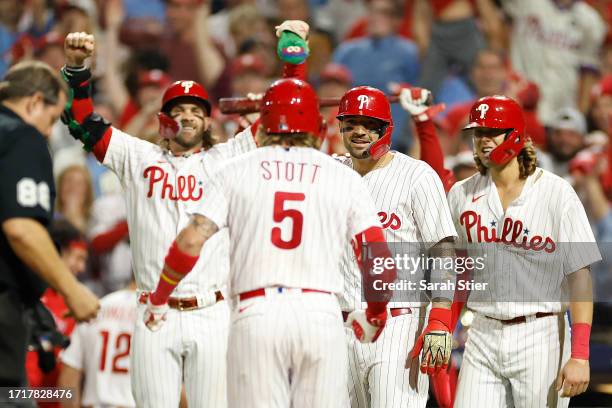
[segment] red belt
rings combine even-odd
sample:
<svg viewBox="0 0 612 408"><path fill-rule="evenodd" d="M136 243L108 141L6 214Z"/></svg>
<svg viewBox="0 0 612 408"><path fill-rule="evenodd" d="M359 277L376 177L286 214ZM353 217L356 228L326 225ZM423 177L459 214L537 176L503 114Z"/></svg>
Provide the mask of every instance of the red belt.
<svg viewBox="0 0 612 408"><path fill-rule="evenodd" d="M169 307L175 309L182 311L187 311L196 309L200 307L198 300L198 298L194 296L195 297L183 297L179 298L175 297L170 297L167 302ZM142 292L139 297L138 301L142 304L146 304L149 296L149 292ZM215 303L216 303L224 299L223 295L221 291L215 291Z"/></svg>
<svg viewBox="0 0 612 408"><path fill-rule="evenodd" d="M245 292L239 294L239 300L242 301L252 298L266 296L266 289L264 288L257 289ZM285 291L289 291L293 290L300 289L302 293L318 293L331 294L331 292L320 290L315 289L299 288L294 288L276 287L278 288L271 288L275 290L279 293L283 293Z"/></svg>
<svg viewBox="0 0 612 408"><path fill-rule="evenodd" d="M408 314L412 314L412 309L410 308L391 308L390 311L390 316L395 317ZM343 320L345 323L347 319L350 312L342 311Z"/></svg>
<svg viewBox="0 0 612 408"><path fill-rule="evenodd" d="M519 316L512 319L507 320L495 319L503 323L504 324L516 324L525 323L527 320L527 316ZM538 312L535 314L535 318L540 318L555 315L555 313L549 312Z"/></svg>

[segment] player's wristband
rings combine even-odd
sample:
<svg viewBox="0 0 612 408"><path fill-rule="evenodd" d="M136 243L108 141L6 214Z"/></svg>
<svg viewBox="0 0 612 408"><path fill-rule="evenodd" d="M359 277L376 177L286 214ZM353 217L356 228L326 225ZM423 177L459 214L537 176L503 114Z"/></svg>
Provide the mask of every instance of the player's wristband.
<svg viewBox="0 0 612 408"><path fill-rule="evenodd" d="M182 251L178 247L176 241L174 241L165 259L165 264L169 267L174 271L182 275L186 274L192 270L198 260L199 256L192 256Z"/></svg>
<svg viewBox="0 0 612 408"><path fill-rule="evenodd" d="M572 323L571 340L571 358L587 360L589 359L589 348L591 325L587 323Z"/></svg>
<svg viewBox="0 0 612 408"><path fill-rule="evenodd" d="M452 319L452 312L450 309L440 308L432 308L429 315L428 322L436 321L444 325L450 332L450 328Z"/></svg>

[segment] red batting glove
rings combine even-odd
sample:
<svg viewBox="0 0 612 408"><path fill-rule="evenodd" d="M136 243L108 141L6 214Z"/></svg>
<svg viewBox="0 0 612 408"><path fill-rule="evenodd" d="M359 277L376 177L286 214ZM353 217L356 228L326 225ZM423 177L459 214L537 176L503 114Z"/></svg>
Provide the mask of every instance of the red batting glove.
<svg viewBox="0 0 612 408"><path fill-rule="evenodd" d="M350 313L345 324L348 327L352 328L357 339L362 343L371 343L376 341L382 332L386 323L387 317L387 311L386 309L376 314L372 313L369 308L364 311L362 310L357 310Z"/></svg>
<svg viewBox="0 0 612 408"><path fill-rule="evenodd" d="M421 372L431 374L447 369L452 349L452 340L450 326L452 313L450 309L438 308L432 308L429 317L428 324L415 343L414 347L409 354L412 359L417 358L422 351L422 359L420 367Z"/></svg>

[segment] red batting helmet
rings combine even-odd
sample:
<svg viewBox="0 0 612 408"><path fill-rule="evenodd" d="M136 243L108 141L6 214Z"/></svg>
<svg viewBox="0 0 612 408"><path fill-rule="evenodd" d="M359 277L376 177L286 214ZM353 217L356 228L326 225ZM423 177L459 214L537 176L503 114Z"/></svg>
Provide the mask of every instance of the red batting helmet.
<svg viewBox="0 0 612 408"><path fill-rule="evenodd" d="M161 111L167 113L172 101L185 97L192 98L203 104L206 108L210 116L211 110L211 106L207 92L202 85L194 81L184 81L177 81L171 84L166 90L163 96L162 103L162 107Z"/></svg>
<svg viewBox="0 0 612 408"><path fill-rule="evenodd" d="M384 133L380 136L378 140L372 143L367 150L367 155L377 160L390 150L391 140L391 136L393 128L393 122L389 102L385 94L381 91L375 88L367 86L360 86L351 89L345 93L341 99L337 117L341 122L345 117L352 116L364 116L380 120L385 123Z"/></svg>
<svg viewBox="0 0 612 408"><path fill-rule="evenodd" d="M497 165L504 165L519 154L525 143L525 119L522 109L517 102L510 98L505 96L489 96L478 99L471 108L469 119L469 124L463 128L464 131L479 128L487 128L498 129L507 131L505 141L490 152L490 160Z"/></svg>
<svg viewBox="0 0 612 408"><path fill-rule="evenodd" d="M268 89L264 95L260 110L261 123L266 133L273 134L310 133L320 138L324 136L322 130L322 118L319 111L319 104L317 96L314 90L307 82L297 79L288 78L275 81Z"/></svg>

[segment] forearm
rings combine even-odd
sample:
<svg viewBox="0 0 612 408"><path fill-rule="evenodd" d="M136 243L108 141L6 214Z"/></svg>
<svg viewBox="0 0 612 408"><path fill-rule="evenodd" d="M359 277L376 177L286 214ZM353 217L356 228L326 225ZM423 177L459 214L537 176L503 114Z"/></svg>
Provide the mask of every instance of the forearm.
<svg viewBox="0 0 612 408"><path fill-rule="evenodd" d="M591 327L593 314L592 291L592 281L589 267L580 270L569 275L568 280L571 298L570 301L570 316L572 324L571 352L572 359L589 360L589 348Z"/></svg>
<svg viewBox="0 0 612 408"><path fill-rule="evenodd" d="M197 25L196 33L195 48L198 68L201 78L203 78L206 87L210 88L214 86L216 82L223 72L225 62L221 54L210 37L208 30L208 26L205 19L201 23Z"/></svg>
<svg viewBox="0 0 612 408"><path fill-rule="evenodd" d="M598 80L597 72L593 69L583 69L580 75L578 90L577 101L577 105L581 112L585 113L588 111L591 101L591 91Z"/></svg>
<svg viewBox="0 0 612 408"><path fill-rule="evenodd" d="M151 295L151 299L152 303L157 305L165 303L174 289L192 270L199 258L199 255L204 244L218 229L214 223L205 217L199 215L195 215L190 222L179 234L168 251L156 290Z"/></svg>
<svg viewBox="0 0 612 408"><path fill-rule="evenodd" d="M106 68L104 74L104 83L105 95L108 97L115 114L121 115L129 99L129 95L119 71L118 67L119 31L119 27L110 26L107 30L105 40Z"/></svg>
<svg viewBox="0 0 612 408"><path fill-rule="evenodd" d="M77 282L75 278L61 259L46 229L38 222L34 220L26 218L15 218L7 220L3 224L3 229L5 234L12 249L22 262L26 265L38 275L54 289L64 296L66 295Z"/></svg>
<svg viewBox="0 0 612 408"><path fill-rule="evenodd" d="M429 45L431 25L431 11L427 3L427 0L416 0L414 4L412 21L413 29L413 37L418 46L421 55L424 55Z"/></svg>
<svg viewBox="0 0 612 408"><path fill-rule="evenodd" d="M71 94L67 103L67 109L64 114L63 120L67 125L72 136L83 143L85 150L92 151L100 162L103 162L112 133L112 129L109 123L93 111L93 102L91 94L91 73L88 67L66 67L62 68L62 76L67 83L71 90Z"/></svg>
<svg viewBox="0 0 612 408"><path fill-rule="evenodd" d="M588 192L588 197L593 218L595 222L598 222L606 216L610 210L610 206L609 202L601 185L598 179L594 177L589 177L586 182L586 188Z"/></svg>
<svg viewBox="0 0 612 408"><path fill-rule="evenodd" d="M432 291L432 307L437 307L446 309L450 309L453 299L454 291L451 284L455 283L454 268L445 269L455 264L455 258L454 239L449 237L442 240L436 244L430 249L429 254L433 261L431 273L431 281L437 289ZM445 287L449 289L444 290Z"/></svg>
<svg viewBox="0 0 612 408"><path fill-rule="evenodd" d="M439 141L433 120L427 120L425 121L415 121L417 135L420 145L420 159L430 165L440 178L447 193L455 182L454 176L452 172L444 167L444 156L441 145Z"/></svg>
<svg viewBox="0 0 612 408"><path fill-rule="evenodd" d="M72 398L66 399L62 401L62 408L77 408L81 407L81 385L82 375L81 371L70 366L62 364L58 381L58 387L64 389L71 389L72 393Z"/></svg>
<svg viewBox="0 0 612 408"><path fill-rule="evenodd" d="M584 268L569 275L568 280L571 298L570 299L570 313L572 324L579 323L583 323L592 324L593 310L593 304L592 300L593 294L591 273L589 268Z"/></svg>

